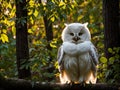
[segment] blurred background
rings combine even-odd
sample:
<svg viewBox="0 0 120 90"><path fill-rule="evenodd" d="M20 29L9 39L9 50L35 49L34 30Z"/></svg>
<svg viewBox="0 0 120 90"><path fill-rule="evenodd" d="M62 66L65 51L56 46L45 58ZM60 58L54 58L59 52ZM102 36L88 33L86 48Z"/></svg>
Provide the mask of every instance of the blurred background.
<svg viewBox="0 0 120 90"><path fill-rule="evenodd" d="M28 41L29 53L29 61L31 62L22 65L21 68L26 67L30 67L31 73L31 79L34 81L58 82L59 82L59 75L57 59L57 52L59 47L62 43L61 36L62 31L66 25L63 24L67 23L67 24L75 22L84 23L89 22L88 27L91 33L92 39L91 39L94 44L98 50L99 56L100 56L98 70L98 82L106 82L106 78L109 73L106 67L107 67L107 60L104 56L104 39L103 29L104 29L103 25L102 4L102 0L26 0L27 2L26 8L28 13L27 18ZM16 61L16 29L15 25L16 17L15 11L16 13L16 5L15 0L0 0L0 74L4 76L6 78L16 78L18 77L18 73ZM22 17L20 20L21 24L27 23L26 22ZM113 77L112 83L115 79ZM17 1L22 2L22 0ZM110 50L112 53L111 49Z"/></svg>

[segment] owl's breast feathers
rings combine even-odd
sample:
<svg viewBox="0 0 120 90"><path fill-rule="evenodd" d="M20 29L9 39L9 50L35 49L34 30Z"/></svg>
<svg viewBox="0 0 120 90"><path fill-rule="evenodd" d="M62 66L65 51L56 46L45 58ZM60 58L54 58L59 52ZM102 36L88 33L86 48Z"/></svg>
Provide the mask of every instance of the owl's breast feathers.
<svg viewBox="0 0 120 90"><path fill-rule="evenodd" d="M58 51L58 55L57 57L59 65L59 70L61 74L62 75L65 69L67 69L69 74L67 75L71 75L71 70L74 71L79 67L80 67L80 72L83 73L86 71L90 71L90 67L92 71L94 77L96 77L96 66L98 63L98 56L97 51L93 44L89 41L85 41L82 43L76 44L68 42L64 42L61 46ZM74 70L71 69L76 69ZM77 72L73 72L75 73ZM77 74L73 74L75 75ZM69 71L70 70L70 72Z"/></svg>
<svg viewBox="0 0 120 90"><path fill-rule="evenodd" d="M86 53L90 54L89 55L89 57L95 66L98 64L98 54L97 50L94 45L93 45L91 41L85 41L82 43L76 44L68 42L63 42L63 43L61 47L63 47L61 49L63 53L62 54L64 53L69 55L70 56L76 56L74 57L82 55Z"/></svg>
<svg viewBox="0 0 120 90"><path fill-rule="evenodd" d="M82 43L77 44L68 42L63 42L62 46L63 48L63 50L66 54L74 56L75 55L76 57L77 53L79 55L85 53L89 51L91 47L91 42L89 41L85 41Z"/></svg>
<svg viewBox="0 0 120 90"><path fill-rule="evenodd" d="M85 41L82 43L77 44L68 42L63 42L63 43L58 50L57 59L60 66L63 61L63 58L65 54L68 54L70 56L75 56L86 53L87 52L91 52L90 49L91 51L91 47L92 43L89 41Z"/></svg>

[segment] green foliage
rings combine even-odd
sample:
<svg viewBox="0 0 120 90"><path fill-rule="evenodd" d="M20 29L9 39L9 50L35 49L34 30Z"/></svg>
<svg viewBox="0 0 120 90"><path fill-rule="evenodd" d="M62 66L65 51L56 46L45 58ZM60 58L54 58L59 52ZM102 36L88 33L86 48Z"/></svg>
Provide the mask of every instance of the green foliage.
<svg viewBox="0 0 120 90"><path fill-rule="evenodd" d="M48 42L44 39L40 41L36 40L34 40L33 43L29 44L30 46L29 53L30 51L30 64L32 71L33 78L31 79L36 80L37 78L37 80L39 79L41 81L50 81L48 80L54 81L55 77L56 77L55 75L57 70L52 70L51 68L55 69L54 68L54 64L56 61L56 57L55 59L57 51L56 47L55 43L56 45L56 41L54 40L52 41L50 45L51 45L53 49L51 50L53 51L49 51L46 47L47 43ZM50 55L52 56L52 60L50 60ZM50 74L49 70L49 68L52 72ZM54 76L54 80L53 78Z"/></svg>
<svg viewBox="0 0 120 90"><path fill-rule="evenodd" d="M113 54L111 55L113 56L109 58L108 66L107 75L106 73L107 82L110 83L118 83L120 79L120 69L119 71L120 65L120 54L119 56L120 52L120 47L115 47L113 48L108 48L109 53Z"/></svg>
<svg viewBox="0 0 120 90"><path fill-rule="evenodd" d="M102 63L107 63L107 58L103 57L101 57L100 60Z"/></svg>
<svg viewBox="0 0 120 90"><path fill-rule="evenodd" d="M119 54L120 50L120 47L115 47L112 49L113 48L108 48L108 52L112 54L112 58L111 56L108 60L107 58L103 56L100 58L100 62L101 62L99 66L99 72L98 75L99 73L98 77L100 81L101 79L101 82L114 83L118 83L120 79L120 69L119 71L120 65L120 58Z"/></svg>
<svg viewBox="0 0 120 90"><path fill-rule="evenodd" d="M17 75L16 61L14 60L16 60L15 45L15 40L11 38L10 37L9 43L2 43L0 46L0 74L2 74L5 78L16 77Z"/></svg>

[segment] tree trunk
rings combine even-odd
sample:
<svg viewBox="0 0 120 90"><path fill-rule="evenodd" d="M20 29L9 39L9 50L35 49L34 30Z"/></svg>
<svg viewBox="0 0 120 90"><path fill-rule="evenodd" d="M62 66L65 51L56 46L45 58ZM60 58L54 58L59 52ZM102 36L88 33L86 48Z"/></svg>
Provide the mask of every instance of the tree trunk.
<svg viewBox="0 0 120 90"><path fill-rule="evenodd" d="M110 64L109 59L111 57L115 57L115 55L109 52L108 49L109 48L113 49L114 47L118 48L116 47L120 47L120 36L119 21L119 0L103 0L103 7L104 23L104 38L105 52L105 56L106 56L108 60L108 64L107 68L109 72L109 73L106 79L107 81L111 80L109 79L116 80L116 82L120 82L119 72L119 68L117 67L120 67L120 60L114 58L114 63ZM120 51L116 54L120 55ZM117 73L117 78L116 76Z"/></svg>
<svg viewBox="0 0 120 90"><path fill-rule="evenodd" d="M104 41L105 49L105 54L107 58L111 57L111 55L108 51L108 48L119 47L120 47L120 37L119 22L119 0L103 0L103 8L104 22L104 39L105 43Z"/></svg>
<svg viewBox="0 0 120 90"><path fill-rule="evenodd" d="M47 64L47 68L46 66L45 71L50 72L48 73L53 73L53 72L55 69L54 65L52 65L50 64L52 60L52 55L51 54L52 46L51 48L50 43L53 39L53 30L52 23L49 18L47 14L46 15L46 10L43 16L43 18L45 29L46 35L47 43L46 47L48 51L49 60ZM49 81L53 80L53 78L49 77L46 79ZM42 4L42 0L39 0L39 3ZM46 5L51 1L48 0L46 3Z"/></svg>
<svg viewBox="0 0 120 90"><path fill-rule="evenodd" d="M31 76L30 69L29 67L25 67L21 68L21 66L25 64L27 65L29 57L29 52L28 43L28 39L27 34L28 36L27 29L27 11L26 4L26 0L15 0L16 2L16 47L17 61L18 77L21 78L26 78Z"/></svg>
<svg viewBox="0 0 120 90"><path fill-rule="evenodd" d="M47 18L49 18L47 14L44 13L43 17L45 28L46 36L47 42L47 46L46 46L49 51L53 50L52 49L52 46L51 48L50 43L53 39L53 33L52 28L53 30L52 26L52 22ZM48 60L52 61L52 57L50 53L49 52L50 59ZM42 0L39 0L40 5L42 2ZM46 2L46 5L48 2L50 1Z"/></svg>
<svg viewBox="0 0 120 90"><path fill-rule="evenodd" d="M53 39L53 34L52 27L52 23L49 19L48 21L48 17L46 16L43 17L45 26L46 34L47 39L48 43L47 49L50 50L52 50L52 47L50 45L50 41L54 40Z"/></svg>

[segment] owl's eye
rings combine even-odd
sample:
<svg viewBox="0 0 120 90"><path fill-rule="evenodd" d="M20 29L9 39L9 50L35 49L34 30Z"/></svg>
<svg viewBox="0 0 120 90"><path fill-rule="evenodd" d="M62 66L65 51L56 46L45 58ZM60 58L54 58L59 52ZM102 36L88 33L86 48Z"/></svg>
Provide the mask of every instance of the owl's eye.
<svg viewBox="0 0 120 90"><path fill-rule="evenodd" d="M78 34L79 36L83 34L84 33L79 32Z"/></svg>
<svg viewBox="0 0 120 90"><path fill-rule="evenodd" d="M71 36L74 36L74 33L70 33Z"/></svg>

